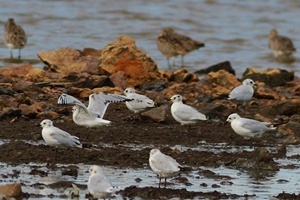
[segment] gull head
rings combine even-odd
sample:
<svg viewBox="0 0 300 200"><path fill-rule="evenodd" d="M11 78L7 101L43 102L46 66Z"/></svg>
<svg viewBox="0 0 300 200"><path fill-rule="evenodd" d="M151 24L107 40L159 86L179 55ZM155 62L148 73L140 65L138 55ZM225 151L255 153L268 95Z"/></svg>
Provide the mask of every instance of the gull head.
<svg viewBox="0 0 300 200"><path fill-rule="evenodd" d="M125 96L126 95L131 93L135 93L135 92L134 88L128 87L130 88L126 88L124 91Z"/></svg>
<svg viewBox="0 0 300 200"><path fill-rule="evenodd" d="M150 150L150 156L155 154L156 153L160 153L160 150L158 149L154 149Z"/></svg>
<svg viewBox="0 0 300 200"><path fill-rule="evenodd" d="M173 102L182 102L182 96L178 94L174 95L169 99Z"/></svg>
<svg viewBox="0 0 300 200"><path fill-rule="evenodd" d="M101 167L96 165L92 165L89 169L89 172L91 175L96 174L103 174L103 171Z"/></svg>
<svg viewBox="0 0 300 200"><path fill-rule="evenodd" d="M227 122L231 123L233 120L241 118L237 113L232 113L234 114L229 115L226 121Z"/></svg>
<svg viewBox="0 0 300 200"><path fill-rule="evenodd" d="M52 127L53 126L53 122L51 120L47 119L44 120L40 123L41 127L45 128L48 127Z"/></svg>
<svg viewBox="0 0 300 200"><path fill-rule="evenodd" d="M76 105L72 107L72 112L74 113L79 110L77 105Z"/></svg>
<svg viewBox="0 0 300 200"><path fill-rule="evenodd" d="M256 86L257 84L251 79L246 79L243 81L243 85L248 85L252 87Z"/></svg>

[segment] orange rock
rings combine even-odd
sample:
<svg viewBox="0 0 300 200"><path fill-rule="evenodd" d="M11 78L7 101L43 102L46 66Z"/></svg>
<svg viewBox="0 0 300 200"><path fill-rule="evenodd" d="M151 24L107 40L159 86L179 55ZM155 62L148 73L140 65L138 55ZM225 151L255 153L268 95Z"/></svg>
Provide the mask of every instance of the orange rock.
<svg viewBox="0 0 300 200"><path fill-rule="evenodd" d="M46 73L43 69L37 68L33 68L23 77L27 80L34 81L34 82L41 81L47 81L45 80L46 78Z"/></svg>
<svg viewBox="0 0 300 200"><path fill-rule="evenodd" d="M126 76L126 84L134 87L142 85L147 82L157 81L164 79L161 75L159 71L155 62L144 52L137 47L133 39L125 35L124 35L119 38L113 42L107 45L103 50L101 55L99 59L100 63L99 69L100 68L112 74L116 73L120 71L124 72L124 76Z"/></svg>
<svg viewBox="0 0 300 200"><path fill-rule="evenodd" d="M99 57L101 55L102 51L103 50L98 50L91 48L84 48L82 51L83 55L87 56L88 55L95 56Z"/></svg>
<svg viewBox="0 0 300 200"><path fill-rule="evenodd" d="M32 65L22 65L18 66L12 67L6 69L0 70L0 74L4 75L12 79L12 80L16 80L16 78L22 77L26 76L29 72L30 71L34 68Z"/></svg>
<svg viewBox="0 0 300 200"><path fill-rule="evenodd" d="M176 83L187 82L198 81L199 79L198 80L198 75L188 72L186 69L180 69L176 70L172 75L171 74L170 81L178 82Z"/></svg>
<svg viewBox="0 0 300 200"><path fill-rule="evenodd" d="M22 195L22 191L21 184L19 183L14 183L12 184L0 185L0 194L5 196L8 197L21 197Z"/></svg>
<svg viewBox="0 0 300 200"><path fill-rule="evenodd" d="M44 63L48 65L50 71L52 71L60 73L69 74L73 72L79 73L84 72L86 72L90 74L100 74L99 70L98 69L98 57L89 55L85 56L79 51L71 48L69 47L62 47L56 51L44 52L40 52L39 51L38 56Z"/></svg>

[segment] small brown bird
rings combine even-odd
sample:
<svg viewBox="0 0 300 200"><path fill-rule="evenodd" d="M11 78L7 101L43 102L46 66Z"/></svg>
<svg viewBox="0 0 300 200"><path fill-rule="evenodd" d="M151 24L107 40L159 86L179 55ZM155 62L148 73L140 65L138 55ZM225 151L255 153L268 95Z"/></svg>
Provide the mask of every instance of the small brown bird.
<svg viewBox="0 0 300 200"><path fill-rule="evenodd" d="M20 60L21 56L21 49L26 45L27 41L27 37L25 32L22 27L16 24L13 18L9 18L5 26L4 37L4 41L6 45L9 49L11 58L13 58L13 54L12 49L19 49L19 55L18 57Z"/></svg>
<svg viewBox="0 0 300 200"><path fill-rule="evenodd" d="M170 28L165 28L160 32L158 37L157 40L157 47L158 49L166 58L168 62L168 66L170 67L169 58L171 57L175 57L179 55L181 55L182 59L182 65L183 67L184 63L183 57L187 54L193 51L205 46L205 44L201 42L194 40L187 36L185 36L175 32L174 29ZM174 67L175 63L173 60L173 65Z"/></svg>
<svg viewBox="0 0 300 200"><path fill-rule="evenodd" d="M273 52L274 56L277 58L281 56L285 56L288 57L292 55L296 50L293 44L292 40L287 37L279 35L276 29L272 29L269 34L269 47Z"/></svg>

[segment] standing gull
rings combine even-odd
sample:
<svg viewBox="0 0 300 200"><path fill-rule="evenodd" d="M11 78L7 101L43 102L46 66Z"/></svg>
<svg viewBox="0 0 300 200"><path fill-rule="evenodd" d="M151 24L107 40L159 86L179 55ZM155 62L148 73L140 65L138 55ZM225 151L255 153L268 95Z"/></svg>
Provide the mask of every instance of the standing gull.
<svg viewBox="0 0 300 200"><path fill-rule="evenodd" d="M154 107L155 105L154 101L149 98L148 97L144 95L138 94L135 92L134 88L126 88L124 92L127 98L132 99L132 101L126 101L126 104L127 108L136 114L139 113L144 110L151 107Z"/></svg>
<svg viewBox="0 0 300 200"><path fill-rule="evenodd" d="M13 54L12 49L18 49L19 51L19 55L18 57L20 60L21 56L21 49L26 45L27 41L27 37L25 32L22 27L16 24L13 18L9 18L5 26L4 37L4 41L7 47L9 48L10 52L10 58L13 58Z"/></svg>
<svg viewBox="0 0 300 200"><path fill-rule="evenodd" d="M170 98L173 103L171 107L171 113L174 119L178 122L183 125L189 125L194 124L201 120L207 120L207 117L203 114L201 113L193 107L190 106L183 103L182 100L182 96L178 94L174 95Z"/></svg>
<svg viewBox="0 0 300 200"><path fill-rule="evenodd" d="M277 58L281 56L285 56L287 57L291 56L295 51L296 53L296 48L295 48L291 39L287 37L279 35L276 29L272 29L269 34L269 47L273 52L274 56Z"/></svg>
<svg viewBox="0 0 300 200"><path fill-rule="evenodd" d="M233 100L242 101L244 105L245 106L248 101L252 99L254 93L254 89L252 88L256 85L255 82L251 79L245 79L243 82L243 84L234 88L229 95L229 100Z"/></svg>
<svg viewBox="0 0 300 200"><path fill-rule="evenodd" d="M100 166L94 165L89 168L90 176L88 182L88 190L91 195L93 195L94 198L105 198L103 199L110 197L113 191L113 187L108 179L103 172L102 168Z"/></svg>
<svg viewBox="0 0 300 200"><path fill-rule="evenodd" d="M130 101L132 100L122 95L111 94L99 93L94 93L89 96L89 104L87 108L81 101L80 101L76 98L70 95L64 94L61 95L58 100L58 104L75 104L75 105L72 110L73 112L73 121L78 125L89 127L96 127L106 125L108 125L112 122L107 120L103 119L103 117L109 104L112 103Z"/></svg>
<svg viewBox="0 0 300 200"><path fill-rule="evenodd" d="M175 159L169 156L162 153L161 152L159 149L153 149L150 151L149 164L154 173L158 175L159 179L159 188L161 183L161 178L165 178L165 188L166 186L166 182L167 178L173 177L179 174L180 170L182 167Z"/></svg>
<svg viewBox="0 0 300 200"><path fill-rule="evenodd" d="M189 37L175 32L174 29L170 28L166 28L161 30L157 39L157 47L158 49L166 58L168 62L168 66L170 67L169 58L171 57L175 57L179 55L181 55L182 61L182 68L184 65L184 60L183 60L185 55L193 51L205 46L205 44L201 42L194 40ZM175 61L174 60L173 65L174 66L175 65Z"/></svg>
<svg viewBox="0 0 300 200"><path fill-rule="evenodd" d="M236 113L230 114L226 121L231 123L231 126L234 131L239 135L246 137L252 137L259 136L266 132L267 131L272 130L276 130L276 127L269 127L270 125L271 124L267 122L263 122L252 119L246 118L242 118Z"/></svg>
<svg viewBox="0 0 300 200"><path fill-rule="evenodd" d="M47 145L56 147L56 151L55 158L56 161L57 152L57 148L62 147L75 147L82 148L82 144L80 142L78 137L70 135L70 134L65 131L58 128L54 126L52 121L48 119L44 119L40 124L43 129L42 130L42 136Z"/></svg>

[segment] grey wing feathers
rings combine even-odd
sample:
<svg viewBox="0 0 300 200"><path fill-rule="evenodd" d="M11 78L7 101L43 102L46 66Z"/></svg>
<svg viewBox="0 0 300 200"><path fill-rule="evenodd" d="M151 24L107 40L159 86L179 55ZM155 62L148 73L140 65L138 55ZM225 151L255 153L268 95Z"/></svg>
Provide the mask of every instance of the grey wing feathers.
<svg viewBox="0 0 300 200"><path fill-rule="evenodd" d="M266 123L264 122L262 122L250 119L247 119L243 120L242 128L243 127L250 130L255 133L258 132L260 132L262 129L265 130L269 129Z"/></svg>
<svg viewBox="0 0 300 200"><path fill-rule="evenodd" d="M112 103L123 102L127 101L131 101L132 99L126 97L121 95L112 94L98 93L94 93L90 95L90 96L88 108L89 111L94 114L99 118L103 118L104 115L109 104Z"/></svg>
<svg viewBox="0 0 300 200"><path fill-rule="evenodd" d="M58 104L74 104L84 107L86 107L83 103L76 98L72 96L66 94L62 94L59 98L58 100Z"/></svg>

